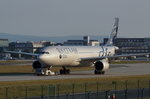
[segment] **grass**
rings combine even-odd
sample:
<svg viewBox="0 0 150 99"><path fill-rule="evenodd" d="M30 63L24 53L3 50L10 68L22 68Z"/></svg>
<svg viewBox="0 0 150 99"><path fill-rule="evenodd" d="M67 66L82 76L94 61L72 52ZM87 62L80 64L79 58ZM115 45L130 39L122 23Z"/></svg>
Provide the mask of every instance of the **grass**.
<svg viewBox="0 0 150 99"><path fill-rule="evenodd" d="M32 73L33 73L33 69L31 65L19 66L11 66L5 65L7 66L0 65L0 75L5 74L22 74L29 73L27 74Z"/></svg>
<svg viewBox="0 0 150 99"><path fill-rule="evenodd" d="M150 61L140 61L132 60L128 61L124 60L125 61L121 60L123 61L117 60L115 61L111 61L110 64L130 64L143 63L150 63Z"/></svg>
<svg viewBox="0 0 150 99"><path fill-rule="evenodd" d="M61 81L57 80L53 80L47 81L48 80L36 81L25 81L21 82L23 81L13 82L15 83L11 82L0 82L0 86L19 85L32 85L33 82L35 84L33 85L42 84L63 84L59 82L68 83L77 83L75 82L83 83L83 81L86 82L93 82L102 81L100 80L104 81L108 81L117 80L121 81L124 80L122 81L126 80L143 79L141 80L146 79L150 79L150 76L148 75L144 75L146 76L140 76L122 77L124 78L120 77L114 77L116 78L112 77L108 78L109 77L105 78L90 78L86 80L87 79L81 79L77 80L79 79L62 80L63 81L59 80ZM6 75L11 74L9 75L14 74L12 75L17 74L33 74L34 72L34 71L31 65L19 66L11 66L7 65L9 66L5 65L6 66L0 65L0 75ZM70 67L68 68L72 71L89 70L91 70L95 68L91 67L87 66L89 67ZM53 66L52 71L59 71L60 68L61 70L61 67L54 67ZM137 61L130 61L133 63L137 63ZM120 61L118 62L113 62L116 63L120 63ZM125 62L126 64L126 61L122 61ZM36 83L37 82L39 83Z"/></svg>
<svg viewBox="0 0 150 99"><path fill-rule="evenodd" d="M13 63L31 63L33 61L31 60L0 60L0 64L5 64L6 63L8 64Z"/></svg>
<svg viewBox="0 0 150 99"><path fill-rule="evenodd" d="M33 75L34 71L31 65L25 65L21 66L23 65L18 65L14 66L13 64L13 66L7 65L0 65L0 75L7 74L30 74L32 73ZM129 63L127 64L136 63L150 63L150 61L111 61L111 64L125 64ZM83 67L67 67L72 71L78 71L87 70L91 70L95 69L92 67L87 66ZM19 61L15 60L9 60L7 61L0 61L0 63L28 63L30 62L32 65L31 61L26 61L18 60ZM54 67L53 66L52 71L58 71L62 68L60 67Z"/></svg>
<svg viewBox="0 0 150 99"><path fill-rule="evenodd" d="M88 92L92 92L108 90L115 90L115 83L116 85L116 90L125 89L126 89L126 85L127 83L127 88L149 88L150 75L139 75L137 76L130 76L114 77L110 77L100 78L102 77L97 78L71 79L53 80L45 80L27 81L18 81L4 82L0 82L0 99L4 99L7 91L8 91L8 99L12 99L13 96L25 97L27 93L28 98L29 97L36 96L41 96L42 93L45 96L49 94L49 91L47 90L50 90L50 94L53 94L54 92L57 94L72 94L73 92L75 93ZM53 85L56 88L54 89L53 90ZM139 87L138 84L138 80L139 82Z"/></svg>
<svg viewBox="0 0 150 99"><path fill-rule="evenodd" d="M5 99L6 97L6 93L8 90L8 99L13 99L14 96L25 97L27 93L28 96L40 96L43 92L43 95L47 95L48 93L49 85L55 86L56 90L56 94L65 94L72 93L74 90L74 93L78 93L87 91L87 92L107 90L114 90L115 88L115 84L117 90L121 89L125 89L127 83L127 88L138 88L138 80L140 81L139 83L139 87L142 88L148 88L150 83L150 75L139 75L135 76L130 76L112 77L105 77L91 78L73 79L52 80L42 80L24 81L1 81L0 84L0 99ZM0 75L13 74L33 74L34 72L31 65L27 65L25 66L0 66ZM90 70L94 68L92 67L70 67L71 71L88 70ZM52 67L53 71L57 71L62 67ZM139 62L135 62L131 61L130 63L137 63ZM126 61L122 62L120 63L126 63ZM121 62L114 62L115 64ZM53 93L53 90L54 89L50 88L52 91Z"/></svg>
<svg viewBox="0 0 150 99"><path fill-rule="evenodd" d="M31 65L27 65L19 66L21 65L13 66L6 65L4 66L5 65L0 65L0 75L13 74L33 74L34 72L34 71ZM68 68L72 71L77 71L88 70L92 70L95 68L87 66L85 67L70 67ZM52 71L58 71L63 68L61 67L54 67L53 66Z"/></svg>
<svg viewBox="0 0 150 99"><path fill-rule="evenodd" d="M53 84L51 85L66 84L70 84L77 83L79 84L88 82L88 83L103 82L110 82L112 83L113 81L122 82L126 81L126 80L131 82L131 83L139 80L143 81L146 80L150 80L150 75L140 75L136 76L129 76L113 77L104 77L94 78L90 78L74 79L70 79L54 80L41 80L25 81L10 81L12 82L6 81L0 82L0 87L9 86L20 86L24 85L22 86L27 85L25 86L32 85L30 86L35 85L46 85Z"/></svg>
<svg viewBox="0 0 150 99"><path fill-rule="evenodd" d="M126 64L127 63L150 63L150 61L144 61L130 60L125 61L127 60L114 60L110 62L114 64L115 62L115 64L118 63L118 64L122 63ZM29 63L33 62L33 60L0 60L0 63Z"/></svg>

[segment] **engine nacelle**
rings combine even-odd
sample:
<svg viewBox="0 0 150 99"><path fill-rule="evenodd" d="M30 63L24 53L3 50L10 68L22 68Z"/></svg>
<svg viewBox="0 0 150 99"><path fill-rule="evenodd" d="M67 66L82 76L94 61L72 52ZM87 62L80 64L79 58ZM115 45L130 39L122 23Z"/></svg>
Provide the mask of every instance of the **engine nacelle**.
<svg viewBox="0 0 150 99"><path fill-rule="evenodd" d="M38 61L34 61L32 65L32 66L34 69L39 68L49 68L53 66L42 63L41 62L37 60Z"/></svg>
<svg viewBox="0 0 150 99"><path fill-rule="evenodd" d="M109 64L107 60L100 60L102 61L97 61L95 64L95 70L100 71L104 71L108 69L109 69Z"/></svg>
<svg viewBox="0 0 150 99"><path fill-rule="evenodd" d="M35 69L43 67L42 66L40 62L38 61L34 61L32 65L32 67Z"/></svg>

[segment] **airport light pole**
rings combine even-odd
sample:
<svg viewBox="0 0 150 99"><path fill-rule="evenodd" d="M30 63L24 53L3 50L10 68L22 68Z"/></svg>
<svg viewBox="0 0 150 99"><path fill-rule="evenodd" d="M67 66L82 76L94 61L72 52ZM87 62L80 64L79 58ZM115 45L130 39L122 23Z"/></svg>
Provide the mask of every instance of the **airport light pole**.
<svg viewBox="0 0 150 99"><path fill-rule="evenodd" d="M99 87L99 82L97 82L97 99L98 99Z"/></svg>
<svg viewBox="0 0 150 99"><path fill-rule="evenodd" d="M150 96L150 79L149 81L149 98Z"/></svg>
<svg viewBox="0 0 150 99"><path fill-rule="evenodd" d="M6 87L6 94L5 98L8 99L8 87Z"/></svg>
<svg viewBox="0 0 150 99"><path fill-rule="evenodd" d="M138 90L137 88L138 92L138 99L139 99L139 97L140 91L139 93L140 89L140 79L139 81L138 79L137 84Z"/></svg>
<svg viewBox="0 0 150 99"><path fill-rule="evenodd" d="M128 81L126 79L125 84L126 91L128 88Z"/></svg>

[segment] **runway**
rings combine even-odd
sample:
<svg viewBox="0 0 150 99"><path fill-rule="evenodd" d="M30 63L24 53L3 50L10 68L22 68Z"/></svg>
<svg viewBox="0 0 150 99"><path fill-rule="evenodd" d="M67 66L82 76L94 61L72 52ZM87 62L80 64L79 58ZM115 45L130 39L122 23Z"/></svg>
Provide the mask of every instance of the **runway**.
<svg viewBox="0 0 150 99"><path fill-rule="evenodd" d="M111 65L109 70L106 71L105 75L95 75L94 72L94 67L93 70L85 71L81 71L71 72L71 74L69 75L65 75L49 76L37 76L32 74L28 74L14 75L0 75L0 81L17 81L34 80L48 80L65 79L70 79L85 78L102 77L107 77L122 76L139 75L141 75L150 74L150 63L143 63L139 64L140 63L136 64L115 64Z"/></svg>

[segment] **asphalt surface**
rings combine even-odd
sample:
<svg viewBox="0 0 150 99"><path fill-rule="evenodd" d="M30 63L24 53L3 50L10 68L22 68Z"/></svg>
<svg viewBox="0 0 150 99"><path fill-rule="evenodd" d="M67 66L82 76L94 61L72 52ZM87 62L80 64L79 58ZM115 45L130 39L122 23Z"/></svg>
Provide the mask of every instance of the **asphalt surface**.
<svg viewBox="0 0 150 99"><path fill-rule="evenodd" d="M48 76L37 76L32 74L28 74L12 75L8 74L4 75L0 75L0 81L13 81L30 80L47 80L64 79L69 79L84 78L101 77L105 77L122 76L137 75L141 75L150 74L150 63L143 63L139 64L115 64L111 65L109 70L106 71L105 75L94 75L94 70L85 71L81 71L71 72L71 74L69 75L64 75Z"/></svg>

